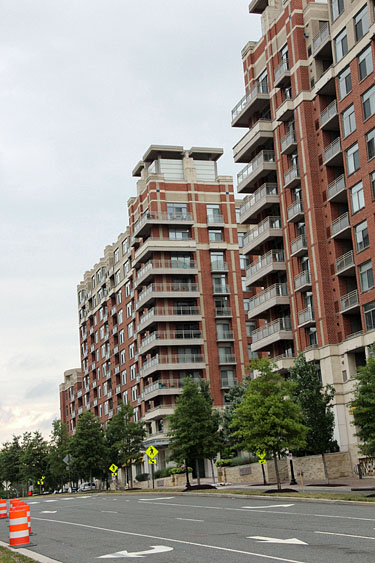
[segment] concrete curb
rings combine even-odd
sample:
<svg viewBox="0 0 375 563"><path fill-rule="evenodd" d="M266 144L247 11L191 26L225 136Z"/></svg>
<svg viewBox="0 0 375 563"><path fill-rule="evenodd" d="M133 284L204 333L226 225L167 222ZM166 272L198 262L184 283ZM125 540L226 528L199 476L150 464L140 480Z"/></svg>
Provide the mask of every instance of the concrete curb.
<svg viewBox="0 0 375 563"><path fill-rule="evenodd" d="M15 553L23 555L28 557L31 559L40 563L63 563L61 562L50 558L34 552L26 548L22 548L18 549L11 548L4 542L0 541L0 546L6 548L11 551Z"/></svg>

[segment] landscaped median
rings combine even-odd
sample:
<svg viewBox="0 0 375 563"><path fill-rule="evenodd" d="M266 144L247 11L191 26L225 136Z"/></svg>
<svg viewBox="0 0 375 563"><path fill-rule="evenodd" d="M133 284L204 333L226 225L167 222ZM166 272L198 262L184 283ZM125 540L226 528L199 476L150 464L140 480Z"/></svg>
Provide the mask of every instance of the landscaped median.
<svg viewBox="0 0 375 563"><path fill-rule="evenodd" d="M3 547L0 546L0 563L34 563L35 560L31 559L28 557L24 556L19 553L10 550L10 549Z"/></svg>

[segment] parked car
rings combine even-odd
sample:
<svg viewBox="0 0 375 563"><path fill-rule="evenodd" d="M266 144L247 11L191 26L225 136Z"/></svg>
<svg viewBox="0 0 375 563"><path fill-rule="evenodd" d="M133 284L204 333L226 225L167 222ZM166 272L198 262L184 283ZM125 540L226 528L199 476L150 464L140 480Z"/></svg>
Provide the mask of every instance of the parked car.
<svg viewBox="0 0 375 563"><path fill-rule="evenodd" d="M96 486L95 487L95 483L91 483L87 482L81 484L78 490L80 491L84 491L95 490Z"/></svg>

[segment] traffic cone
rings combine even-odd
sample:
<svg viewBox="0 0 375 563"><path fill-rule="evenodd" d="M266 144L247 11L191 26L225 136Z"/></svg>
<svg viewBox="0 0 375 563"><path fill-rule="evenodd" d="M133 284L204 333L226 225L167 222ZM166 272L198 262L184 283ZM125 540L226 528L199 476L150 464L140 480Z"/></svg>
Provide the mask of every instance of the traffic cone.
<svg viewBox="0 0 375 563"><path fill-rule="evenodd" d="M7 518L7 504L5 499L0 499L0 519Z"/></svg>
<svg viewBox="0 0 375 563"><path fill-rule="evenodd" d="M29 529L27 515L27 511L25 507L15 509L11 509L9 515L9 546L18 548L21 547L30 547L29 533Z"/></svg>

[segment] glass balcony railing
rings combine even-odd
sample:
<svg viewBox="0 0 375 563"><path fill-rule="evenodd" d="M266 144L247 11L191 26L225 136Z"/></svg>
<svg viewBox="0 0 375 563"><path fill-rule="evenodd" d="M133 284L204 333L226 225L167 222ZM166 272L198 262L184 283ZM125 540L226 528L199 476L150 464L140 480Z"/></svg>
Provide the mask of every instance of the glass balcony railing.
<svg viewBox="0 0 375 563"><path fill-rule="evenodd" d="M331 104L330 104L321 112L320 117L321 125L322 127L329 121L334 117L337 116L337 103L335 99Z"/></svg>
<svg viewBox="0 0 375 563"><path fill-rule="evenodd" d="M346 190L345 176L341 175L328 185L328 199L330 199L334 197L338 194Z"/></svg>
<svg viewBox="0 0 375 563"><path fill-rule="evenodd" d="M300 175L299 166L297 165L293 165L284 175L284 187L288 187L287 186L295 181L300 179Z"/></svg>
<svg viewBox="0 0 375 563"><path fill-rule="evenodd" d="M296 276L295 275L294 282L295 290L297 290L304 286L311 285L311 277L310 273L307 269Z"/></svg>
<svg viewBox="0 0 375 563"><path fill-rule="evenodd" d="M250 277L254 275L274 262L285 263L285 256L283 250L271 250L249 265L246 271L246 275Z"/></svg>
<svg viewBox="0 0 375 563"><path fill-rule="evenodd" d="M283 283L284 284L275 284L256 295L249 300L249 312L250 312L266 302L275 297L282 296L289 296L287 284Z"/></svg>
<svg viewBox="0 0 375 563"><path fill-rule="evenodd" d="M266 338L276 333L283 331L292 331L291 323L291 319L288 317L282 317L261 328L256 330L252 332L252 342L254 343Z"/></svg>
<svg viewBox="0 0 375 563"><path fill-rule="evenodd" d="M240 208L240 215L242 216L250 210L259 202L263 199L265 200L267 196L278 196L278 187L276 183L265 183L258 189L252 194L246 198Z"/></svg>
<svg viewBox="0 0 375 563"><path fill-rule="evenodd" d="M236 119L236 118L246 107L250 105L253 100L260 94L269 94L268 87L263 84L257 83L251 87L249 91L236 105L232 111L232 121Z"/></svg>
<svg viewBox="0 0 375 563"><path fill-rule="evenodd" d="M345 229L349 228L350 226L349 214L347 212L343 214L332 223L332 236L336 235Z"/></svg>
<svg viewBox="0 0 375 563"><path fill-rule="evenodd" d="M358 290L355 290L345 295L340 298L341 304L341 311L344 312L355 307L359 306L359 301Z"/></svg>
<svg viewBox="0 0 375 563"><path fill-rule="evenodd" d="M344 271L348 268L353 267L355 263L354 260L354 254L352 250L351 250L340 257L336 259L336 267L337 273Z"/></svg>
<svg viewBox="0 0 375 563"><path fill-rule="evenodd" d="M244 246L253 241L255 241L265 233L268 231L277 230L281 230L281 217L274 217L270 216L265 219L249 232L247 236L244 239Z"/></svg>
<svg viewBox="0 0 375 563"><path fill-rule="evenodd" d="M307 240L306 235L302 234L291 242L291 251L292 255L298 252L305 251L307 251Z"/></svg>
<svg viewBox="0 0 375 563"><path fill-rule="evenodd" d="M267 163L275 163L275 152L272 150L263 150L249 163L237 174L237 184L239 185L252 175L258 169Z"/></svg>
<svg viewBox="0 0 375 563"><path fill-rule="evenodd" d="M303 213L303 205L302 200L296 200L288 207L287 212L288 216L288 220L292 220L295 217Z"/></svg>
<svg viewBox="0 0 375 563"><path fill-rule="evenodd" d="M312 41L313 49L313 53L315 54L320 48L323 44L325 44L328 39L330 39L330 31L329 24L328 22L322 26L320 30L313 38L313 43Z"/></svg>
<svg viewBox="0 0 375 563"><path fill-rule="evenodd" d="M291 129L281 140L281 152L285 152L288 148L296 143L296 133L294 129Z"/></svg>

